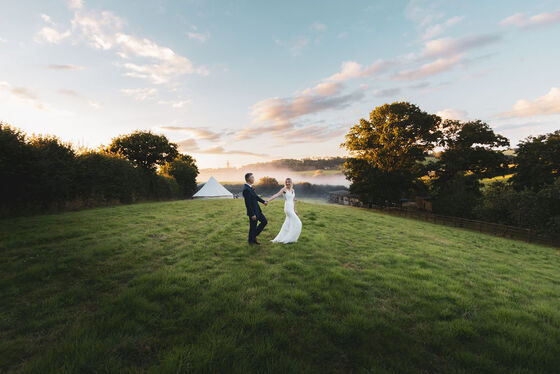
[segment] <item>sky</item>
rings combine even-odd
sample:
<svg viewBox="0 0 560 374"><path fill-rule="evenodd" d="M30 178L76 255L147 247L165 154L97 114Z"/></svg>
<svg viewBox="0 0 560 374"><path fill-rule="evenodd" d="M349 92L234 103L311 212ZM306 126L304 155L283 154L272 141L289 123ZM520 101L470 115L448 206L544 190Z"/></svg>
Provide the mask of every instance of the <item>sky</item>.
<svg viewBox="0 0 560 374"><path fill-rule="evenodd" d="M120 1L66 0L17 1L0 0L0 120L29 134L51 134L78 146L94 148L109 144L112 138L141 129L164 135L179 145L179 151L193 155L201 168L232 166L283 158L345 156L345 150L340 145L349 129L381 104L407 100L430 113L462 121L481 119L516 145L522 139L560 129L560 1L452 1L396 0L382 1L334 0L300 1L201 1L183 0Z"/></svg>

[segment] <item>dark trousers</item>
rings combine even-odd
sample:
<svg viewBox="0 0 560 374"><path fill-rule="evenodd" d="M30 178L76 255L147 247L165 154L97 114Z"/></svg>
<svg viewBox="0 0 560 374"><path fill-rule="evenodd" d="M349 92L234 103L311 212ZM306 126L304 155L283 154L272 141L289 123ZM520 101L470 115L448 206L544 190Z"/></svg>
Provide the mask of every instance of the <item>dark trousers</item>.
<svg viewBox="0 0 560 374"><path fill-rule="evenodd" d="M249 243L255 242L257 237L262 231L267 224L267 220L265 216L260 212L256 214L257 220L252 220L250 216L249 218L250 226L248 239ZM257 222L259 222L258 226Z"/></svg>

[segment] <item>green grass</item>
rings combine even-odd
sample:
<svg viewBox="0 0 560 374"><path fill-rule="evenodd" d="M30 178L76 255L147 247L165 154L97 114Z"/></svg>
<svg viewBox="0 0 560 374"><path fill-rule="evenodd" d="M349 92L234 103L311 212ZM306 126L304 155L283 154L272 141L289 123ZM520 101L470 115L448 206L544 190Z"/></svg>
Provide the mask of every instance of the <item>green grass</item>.
<svg viewBox="0 0 560 374"><path fill-rule="evenodd" d="M560 363L560 254L554 249L349 207L297 202L304 229L298 243L289 245L270 243L284 220L281 200L264 209L270 223L260 237L260 248L246 245L247 223L242 199L232 200L202 200L138 204L0 221L0 373L182 373L187 372L368 373L557 373Z"/></svg>
<svg viewBox="0 0 560 374"><path fill-rule="evenodd" d="M481 180L481 184L482 183L484 187L488 186L493 183L498 181L502 182L506 182L514 175L512 174L506 174L508 175L493 177L495 178L485 178Z"/></svg>

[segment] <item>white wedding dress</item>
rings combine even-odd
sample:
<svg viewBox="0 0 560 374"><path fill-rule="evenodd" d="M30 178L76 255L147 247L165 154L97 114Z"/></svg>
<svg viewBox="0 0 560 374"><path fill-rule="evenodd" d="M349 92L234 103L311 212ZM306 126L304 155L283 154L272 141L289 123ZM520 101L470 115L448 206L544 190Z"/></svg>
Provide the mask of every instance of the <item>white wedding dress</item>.
<svg viewBox="0 0 560 374"><path fill-rule="evenodd" d="M302 230L302 223L301 221L295 212L294 203L295 191L286 190L285 197L285 201L284 210L286 217L281 229L277 236L271 242L287 243L291 243L296 242Z"/></svg>

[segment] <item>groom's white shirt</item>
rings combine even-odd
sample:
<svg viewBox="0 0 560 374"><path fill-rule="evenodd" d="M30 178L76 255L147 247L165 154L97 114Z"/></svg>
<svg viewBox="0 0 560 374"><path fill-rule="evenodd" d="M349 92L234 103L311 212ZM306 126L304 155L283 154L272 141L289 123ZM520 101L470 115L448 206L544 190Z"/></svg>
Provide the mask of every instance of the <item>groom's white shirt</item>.
<svg viewBox="0 0 560 374"><path fill-rule="evenodd" d="M251 188L252 188L252 185L251 185L247 183L244 184L248 186Z"/></svg>

